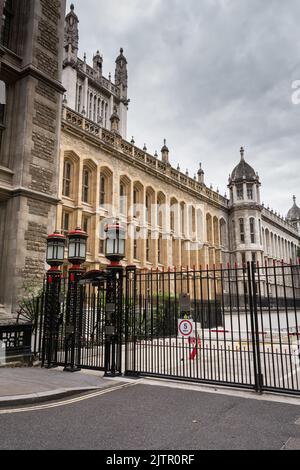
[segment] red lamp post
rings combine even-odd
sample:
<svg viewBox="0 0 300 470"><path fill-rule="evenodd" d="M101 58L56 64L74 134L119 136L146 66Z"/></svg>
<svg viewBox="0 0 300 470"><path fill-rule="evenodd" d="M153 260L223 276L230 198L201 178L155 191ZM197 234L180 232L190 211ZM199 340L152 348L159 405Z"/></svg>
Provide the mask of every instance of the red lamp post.
<svg viewBox="0 0 300 470"><path fill-rule="evenodd" d="M73 231L69 232L68 237L68 260L72 265L69 270L68 292L69 291L66 314L66 338L65 361L65 371L75 372L80 370L81 354L81 346L82 336L81 332L82 328L82 315L81 308L82 300L81 289L78 284L84 272L82 265L86 260L87 242L88 234L78 227Z"/></svg>
<svg viewBox="0 0 300 470"><path fill-rule="evenodd" d="M105 256L111 262L107 269L106 302L105 333L105 376L114 376L121 373L121 365L122 343L121 339L123 310L122 306L123 286L123 268L120 262L125 256L125 241L126 231L118 221L106 226L106 230Z"/></svg>
<svg viewBox="0 0 300 470"><path fill-rule="evenodd" d="M56 365L57 340L60 309L60 304L59 300L61 283L61 274L60 267L64 261L64 252L66 241L66 239L60 232L56 231L47 237L47 249L46 260L50 267L47 273L47 278L45 298L44 334L43 338L42 357L42 366L46 363L48 368Z"/></svg>

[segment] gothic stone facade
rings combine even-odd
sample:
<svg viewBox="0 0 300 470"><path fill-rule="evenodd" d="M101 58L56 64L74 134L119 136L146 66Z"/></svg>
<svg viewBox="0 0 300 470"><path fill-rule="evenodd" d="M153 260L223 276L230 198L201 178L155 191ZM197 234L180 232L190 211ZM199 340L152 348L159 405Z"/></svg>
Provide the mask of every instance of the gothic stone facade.
<svg viewBox="0 0 300 470"><path fill-rule="evenodd" d="M63 89L61 82L61 71L65 6L65 0L0 0L0 7L2 22L0 52L0 128L1 142L0 165L0 308L1 321L16 309L18 299L35 285L40 285L45 271L45 250L47 233L54 230L58 195L58 160L61 110Z"/></svg>
<svg viewBox="0 0 300 470"><path fill-rule="evenodd" d="M65 23L65 31L63 83L66 89L66 98L64 102L60 151L61 155L59 195L61 199L57 214L57 226L66 233L77 226L84 228L89 236L87 267L96 269L105 266L103 225L111 217L118 216L127 227L128 233L125 264L135 264L138 268L161 269L185 266L210 266L229 263L242 264L252 260L272 265L273 261L295 262L299 243L299 228L300 214L286 219L261 205L260 188L261 184L258 175L245 160L244 149L241 149L240 161L229 177L230 198L224 197L206 186L201 165L197 175L193 178L172 167L169 162L169 150L165 143L161 152L161 158L135 146L134 140L126 141L126 117L129 101L127 95L128 84L127 63L122 48L116 62L115 83L103 76L103 59L98 50L94 57L92 67L78 57L78 19L72 6Z"/></svg>
<svg viewBox="0 0 300 470"><path fill-rule="evenodd" d="M254 260L269 264L282 259L286 262L295 261L299 242L300 211L295 201L287 220L261 205L259 177L246 162L242 148L239 163L230 176L229 183L230 199L206 186L201 166L194 179L169 164L169 151L165 143L161 152L161 158L135 146L134 141L127 141L128 83L127 62L122 48L117 58L114 80L103 76L103 58L97 50L91 66L78 57L79 34L77 17L73 5L65 19L65 0L0 0L0 9L4 12L0 52L0 127L1 143L0 166L0 304L4 305L7 312L14 312L19 298L31 287L41 282L45 269L45 253L46 235L56 227L65 232L78 226L84 228L89 234L87 269L105 267L103 224L110 218L117 216L126 224L128 231L125 264L135 264L141 269L162 269L185 266L203 266L231 262L243 263Z"/></svg>

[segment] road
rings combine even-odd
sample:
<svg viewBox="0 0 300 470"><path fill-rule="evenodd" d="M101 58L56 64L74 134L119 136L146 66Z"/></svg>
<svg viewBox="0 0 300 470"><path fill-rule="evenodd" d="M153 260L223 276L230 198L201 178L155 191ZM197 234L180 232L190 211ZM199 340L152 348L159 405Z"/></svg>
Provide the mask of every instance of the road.
<svg viewBox="0 0 300 470"><path fill-rule="evenodd" d="M129 385L113 381L111 390L100 391L98 396L82 400L70 399L68 404L63 402L33 406L30 411L26 410L15 412L0 411L0 426L1 432L0 449L90 449L113 450L191 450L214 449L265 449L300 448L300 425L295 423L300 421L300 408L294 399L284 399L287 403L269 401L265 398L239 396L236 391L223 393L206 392L196 386L184 385L162 385L160 381L136 380Z"/></svg>

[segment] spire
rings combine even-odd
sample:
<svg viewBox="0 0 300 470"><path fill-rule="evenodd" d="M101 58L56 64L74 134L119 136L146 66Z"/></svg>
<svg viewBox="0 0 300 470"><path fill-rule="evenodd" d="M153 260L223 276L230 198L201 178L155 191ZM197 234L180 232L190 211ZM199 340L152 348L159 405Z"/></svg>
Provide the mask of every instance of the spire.
<svg viewBox="0 0 300 470"><path fill-rule="evenodd" d="M244 160L244 154L245 152L243 147L242 146L240 150L241 160Z"/></svg>
<svg viewBox="0 0 300 470"><path fill-rule="evenodd" d="M199 169L197 173L198 177L198 182L202 184L204 184L204 172L202 168L202 163L199 164Z"/></svg>
<svg viewBox="0 0 300 470"><path fill-rule="evenodd" d="M296 197L294 194L293 198L293 202L296 207Z"/></svg>
<svg viewBox="0 0 300 470"><path fill-rule="evenodd" d="M122 87L123 94L123 98L127 97L128 78L127 65L127 60L123 54L123 48L120 49L120 54L117 58L116 60L115 79L115 85L118 86Z"/></svg>
<svg viewBox="0 0 300 470"><path fill-rule="evenodd" d="M78 25L79 21L77 16L74 11L74 4L72 3L70 7L70 11L65 19L64 38L65 62L72 63L76 62L78 53L79 41L79 36Z"/></svg>
<svg viewBox="0 0 300 470"><path fill-rule="evenodd" d="M120 120L117 109L117 108L116 104L114 107L114 111L111 117L110 116L111 126L111 131L115 133L119 134L119 124Z"/></svg>
<svg viewBox="0 0 300 470"><path fill-rule="evenodd" d="M161 150L162 156L162 161L165 163L169 163L169 150L166 144L166 139L164 139L164 144Z"/></svg>
<svg viewBox="0 0 300 470"><path fill-rule="evenodd" d="M99 50L98 49L94 57L93 58L93 68L96 72L99 79L102 75L103 58L100 54Z"/></svg>

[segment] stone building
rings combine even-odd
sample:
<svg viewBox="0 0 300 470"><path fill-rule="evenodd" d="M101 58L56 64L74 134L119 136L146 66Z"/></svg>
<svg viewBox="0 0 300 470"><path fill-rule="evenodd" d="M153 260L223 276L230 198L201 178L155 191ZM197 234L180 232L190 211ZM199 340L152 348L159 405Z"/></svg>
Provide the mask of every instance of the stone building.
<svg viewBox="0 0 300 470"><path fill-rule="evenodd" d="M16 309L18 298L42 280L45 270L45 250L47 233L53 230L58 200L59 164L59 141L61 122L61 108L64 89L61 84L63 52L63 39L65 8L65 0L0 0L0 9L2 18L0 52L0 139L1 143L0 164L0 322Z"/></svg>
<svg viewBox="0 0 300 470"><path fill-rule="evenodd" d="M65 233L80 225L89 235L86 269L104 267L107 263L104 253L104 224L113 217L118 217L126 225L128 234L125 264L136 264L138 268L160 269L171 267L192 266L203 267L236 262L240 264L254 260L270 264L274 261L295 262L300 230L300 211L295 202L286 219L262 205L260 194L261 185L258 175L245 160L244 150L241 149L240 161L229 177L230 199L206 186L204 172L201 166L194 177L170 165L170 152L165 141L162 147L160 157L136 146L134 140L127 141L128 83L128 65L122 48L117 58L114 78L103 76L103 56L97 51L90 66L85 59L78 58L79 40L79 21L73 5L65 18L65 0L0 0L0 7L3 12L0 51L0 267L0 312L15 312L18 300L36 285L40 285L45 271L45 252L46 234L57 228Z"/></svg>
<svg viewBox="0 0 300 470"><path fill-rule="evenodd" d="M274 260L295 261L297 248L299 244L299 213L294 208L285 219L262 205L260 193L261 185L258 174L245 160L244 149L241 149L240 161L229 177L230 198L224 197L206 186L201 165L197 175L193 178L170 165L169 150L165 142L161 151L161 157L149 154L146 148L137 148L133 139L129 143L126 139L126 117L128 105L127 89L128 85L127 62L122 49L116 61L115 83L103 76L103 59L98 51L94 57L92 67L78 57L78 19L72 6L65 23L65 56L63 66L63 83L66 89L66 98L63 105L62 122L59 196L61 200L57 213L57 226L66 233L77 225L83 227L89 234L87 268L97 268L105 266L103 225L111 216L118 216L127 227L128 235L125 264L136 264L138 268L161 269L169 267L217 265L236 262L240 265L250 260L272 265Z"/></svg>

